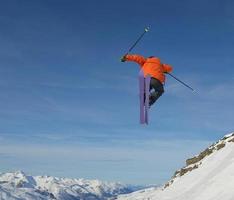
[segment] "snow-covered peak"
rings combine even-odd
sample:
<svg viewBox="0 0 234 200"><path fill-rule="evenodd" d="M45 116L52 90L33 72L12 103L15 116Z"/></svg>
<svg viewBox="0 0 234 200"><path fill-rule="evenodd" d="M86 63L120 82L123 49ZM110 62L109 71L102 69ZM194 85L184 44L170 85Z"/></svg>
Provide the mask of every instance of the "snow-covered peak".
<svg viewBox="0 0 234 200"><path fill-rule="evenodd" d="M227 134L223 137L225 138L228 138L234 136L234 132Z"/></svg>
<svg viewBox="0 0 234 200"><path fill-rule="evenodd" d="M105 182L97 180L74 179L64 178L60 178L48 176L30 176L21 171L17 171L10 173L4 173L0 174L0 200L16 200L22 199L29 200L38 199L47 200L51 199L64 200L71 200L75 199L86 200L103 200L114 197L120 194L128 193L133 191L131 187L118 183Z"/></svg>
<svg viewBox="0 0 234 200"><path fill-rule="evenodd" d="M28 176L23 172L21 171L15 171L17 172L9 173L4 173L0 174L0 182L1 186L3 184L18 188L25 187L29 188L33 188L34 187L36 183L33 178L34 177Z"/></svg>
<svg viewBox="0 0 234 200"><path fill-rule="evenodd" d="M121 200L221 200L229 200L234 199L234 192L233 188L234 184L234 132L225 136L217 142L213 144L209 147L195 156L186 160L186 166L176 171L174 175L171 180L166 183L163 187L159 188L154 188L138 191L128 195L120 195L118 199Z"/></svg>

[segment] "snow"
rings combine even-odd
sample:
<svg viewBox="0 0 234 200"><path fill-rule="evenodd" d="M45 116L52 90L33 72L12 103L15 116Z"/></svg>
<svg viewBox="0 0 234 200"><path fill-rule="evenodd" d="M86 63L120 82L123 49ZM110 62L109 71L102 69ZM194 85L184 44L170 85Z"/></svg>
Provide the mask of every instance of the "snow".
<svg viewBox="0 0 234 200"><path fill-rule="evenodd" d="M177 171L172 178L163 187L153 187L141 190L128 194L133 191L135 191L132 186L123 185L119 183L113 183L96 180L74 179L52 177L50 176L30 176L21 171L17 171L12 173L4 173L0 174L0 200L32 200L36 199L45 200L50 200L54 199L59 200L73 200L77 199L82 200L112 200L117 198L119 200L221 200L234 200L234 133L230 134L226 135L220 140L209 147L205 150L194 157L187 159L186 166Z"/></svg>
<svg viewBox="0 0 234 200"><path fill-rule="evenodd" d="M17 171L12 173L4 173L0 174L0 200L32 200L36 199L45 200L53 199L62 200L71 200L75 199L86 200L92 200L96 199L103 200L110 198L113 198L119 194L129 193L133 191L130 186L124 185L117 183L106 182L97 180L73 179L63 178L59 178L48 176L30 176L21 171Z"/></svg>
<svg viewBox="0 0 234 200"><path fill-rule="evenodd" d="M223 137L226 138L231 137L234 133L234 132L227 134Z"/></svg>
<svg viewBox="0 0 234 200"><path fill-rule="evenodd" d="M169 180L169 187L154 188L138 191L128 195L120 195L118 200L189 200L230 200L234 199L234 137L233 133L227 135L216 143L209 147L213 152L205 157L197 163L198 168L192 170L188 172L182 176L178 175L170 180L174 182L172 184ZM184 167L187 168L194 165L194 164Z"/></svg>

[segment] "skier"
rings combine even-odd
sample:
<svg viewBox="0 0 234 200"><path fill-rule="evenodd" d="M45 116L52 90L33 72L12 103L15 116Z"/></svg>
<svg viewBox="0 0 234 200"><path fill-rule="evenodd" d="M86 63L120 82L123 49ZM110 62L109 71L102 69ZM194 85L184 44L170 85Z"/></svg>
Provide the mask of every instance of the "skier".
<svg viewBox="0 0 234 200"><path fill-rule="evenodd" d="M126 54L121 59L122 62L128 61L132 61L138 63L143 71L145 78L148 74L149 75L151 76L150 85L150 92L153 88L154 91L150 93L149 100L149 106L152 106L160 96L164 93L164 89L163 85L165 84L165 73L169 73L172 72L172 68L170 65L166 64L162 64L159 58L155 57L156 56L151 56L147 58L144 58L144 57L140 55L136 55Z"/></svg>

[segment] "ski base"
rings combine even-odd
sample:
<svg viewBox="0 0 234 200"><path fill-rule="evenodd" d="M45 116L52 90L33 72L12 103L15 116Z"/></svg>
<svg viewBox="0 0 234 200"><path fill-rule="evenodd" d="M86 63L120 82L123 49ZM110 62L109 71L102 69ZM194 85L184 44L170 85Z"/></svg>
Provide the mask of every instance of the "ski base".
<svg viewBox="0 0 234 200"><path fill-rule="evenodd" d="M140 123L143 124L148 124L149 122L149 115L148 117L149 110L149 106L150 84L150 80L151 78L148 74L145 78L142 69L139 73L139 89L140 107Z"/></svg>

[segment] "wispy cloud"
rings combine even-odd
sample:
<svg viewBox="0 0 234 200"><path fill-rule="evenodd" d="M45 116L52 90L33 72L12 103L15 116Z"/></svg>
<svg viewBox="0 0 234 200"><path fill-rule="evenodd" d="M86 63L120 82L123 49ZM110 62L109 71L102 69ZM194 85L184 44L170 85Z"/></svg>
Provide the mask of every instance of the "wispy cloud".
<svg viewBox="0 0 234 200"><path fill-rule="evenodd" d="M143 141L135 146L130 141L128 145L112 146L94 146L60 145L34 144L32 145L28 144L0 145L0 152L5 157L0 157L1 159L5 161L1 167L4 169L8 168L8 170L20 169L36 175L44 173L51 175L62 176L68 174L73 177L82 177L86 178L93 177L109 180L109 175L107 173L115 171L116 175L117 175L116 180L128 183L138 181L138 183L161 183L170 177L175 169L184 165L185 159L197 153L206 147L212 142L208 141L176 140L171 141L167 140L146 140L148 141ZM152 176L152 172L153 168L155 172L160 172L160 174L156 173ZM42 166L46 163L46 172L44 171L45 167ZM125 173L120 172L124 169ZM69 173L65 172L69 169ZM144 177L140 174L144 173ZM104 171L108 172L103 174ZM135 173L134 177L131 176Z"/></svg>

